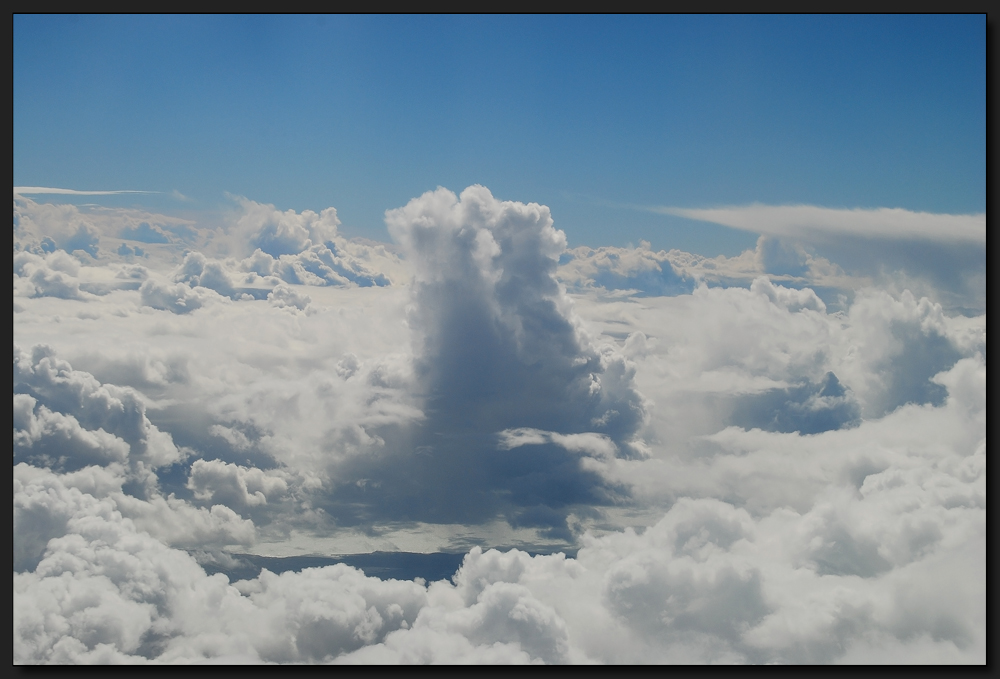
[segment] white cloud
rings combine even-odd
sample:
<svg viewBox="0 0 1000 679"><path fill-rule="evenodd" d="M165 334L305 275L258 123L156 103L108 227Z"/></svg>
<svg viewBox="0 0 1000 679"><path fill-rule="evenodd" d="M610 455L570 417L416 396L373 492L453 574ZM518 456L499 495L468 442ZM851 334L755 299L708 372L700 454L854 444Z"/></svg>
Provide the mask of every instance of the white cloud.
<svg viewBox="0 0 1000 679"><path fill-rule="evenodd" d="M172 464L181 460L183 456L174 444L170 436L152 425L146 415L146 407L141 397L132 389L102 384L87 372L73 370L69 363L57 358L51 347L35 346L30 356L14 345L14 393L22 396L22 406L27 410L40 403L38 416L48 420L57 431L77 430L80 425L91 431L96 431L93 436L113 435L117 441L127 443L130 456L146 465L154 467ZM36 421L26 425L25 430L30 432L36 425L42 430L49 429L48 424L40 424ZM114 458L121 458L117 451ZM56 416L64 413L61 419Z"/></svg>
<svg viewBox="0 0 1000 679"><path fill-rule="evenodd" d="M124 440L99 428L95 430L85 430L74 416L51 411L27 394L14 394L14 445L15 457L30 460L43 466L55 468L76 467L96 463L125 462L131 448Z"/></svg>
<svg viewBox="0 0 1000 679"><path fill-rule="evenodd" d="M655 212L715 223L760 234L789 237L844 236L879 239L925 240L986 245L986 214L955 215L909 211L901 208L851 209L838 209L807 205L776 206L753 204L753 205L698 209L667 207L652 208Z"/></svg>
<svg viewBox="0 0 1000 679"><path fill-rule="evenodd" d="M142 305L157 309L170 311L177 314L189 313L202 307L207 300L211 300L212 296L194 290L183 284L160 283L151 279L145 281L140 288Z"/></svg>
<svg viewBox="0 0 1000 679"><path fill-rule="evenodd" d="M386 215L397 245L349 241L338 234L336 211L294 213L243 200L218 228L113 211L89 212L15 198L14 500L14 657L16 663L336 662L341 663L804 663L859 662L980 663L985 662L986 314L974 314L976 288L951 287L956 314L931 275L911 291L904 275L859 275L800 241L770 234L739 258L714 258L648 248L567 248L546 207L498 200L481 186L456 194L439 188ZM245 552L286 556L400 549L467 552L454 581L425 582L372 578L344 565L260 575L237 583L212 570L236 573ZM532 549L579 548L575 558L510 550L512 544ZM125 233L153 241L117 255ZM97 248L97 258L73 245L80 232ZM837 294L808 284L840 280ZM380 274L393 285L363 285Z"/></svg>
<svg viewBox="0 0 1000 679"><path fill-rule="evenodd" d="M755 204L747 206L725 207L707 209L657 208L653 211L721 224L761 234L755 249L735 258L694 258L682 263L675 257L669 257L678 271L705 281L731 283L763 274L800 286L815 286L826 291L828 304L844 293L849 299L857 290L875 285L900 295L905 289L943 304L953 312L976 315L985 311L986 214L958 215L915 212L897 208L859 209L833 209L807 205L775 206Z"/></svg>
<svg viewBox="0 0 1000 679"><path fill-rule="evenodd" d="M385 271L399 270L398 259L383 246L345 239L338 234L339 219L335 208L328 208L318 213L308 210L298 213L293 210L279 211L272 205L262 204L240 197L233 197L239 208L213 240L212 248L220 254L245 258L241 264L242 270L264 276L276 276L289 283L310 285L381 286L392 284Z"/></svg>
<svg viewBox="0 0 1000 679"><path fill-rule="evenodd" d="M648 242L642 242L638 248L601 247L594 249L583 246L567 251L573 257L560 268L559 276L566 284L577 289L599 286L611 290L633 289L645 294L661 295L666 294L682 294L691 292L696 283L696 276L686 270L677 260L679 255L687 254L676 251L652 251Z"/></svg>
<svg viewBox="0 0 1000 679"><path fill-rule="evenodd" d="M614 458L618 453L618 448L611 439L606 436L590 432L574 434L562 434L529 428L507 429L499 433L500 447L507 450L527 445L539 445L549 443L553 443L570 451L583 453L593 457L604 458Z"/></svg>
<svg viewBox="0 0 1000 679"><path fill-rule="evenodd" d="M192 465L187 488L193 490L195 499L238 509L242 509L267 504L270 496L271 501L287 492L289 484L279 475L269 474L259 469L242 467L217 460L196 460Z"/></svg>
<svg viewBox="0 0 1000 679"><path fill-rule="evenodd" d="M295 309L301 311L305 311L311 302L311 297L301 294L288 286L284 284L279 284L268 295L268 301L277 307Z"/></svg>
<svg viewBox="0 0 1000 679"><path fill-rule="evenodd" d="M105 195L128 194L149 194L160 193L155 191L125 190L79 190L62 188L44 187L13 187L13 193L23 195L46 194L71 195Z"/></svg>

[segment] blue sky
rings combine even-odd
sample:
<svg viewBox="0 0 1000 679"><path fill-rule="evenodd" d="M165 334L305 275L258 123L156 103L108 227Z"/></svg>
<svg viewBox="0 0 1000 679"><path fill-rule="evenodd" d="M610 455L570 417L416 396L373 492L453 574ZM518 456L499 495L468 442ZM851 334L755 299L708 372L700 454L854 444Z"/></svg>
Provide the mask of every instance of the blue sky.
<svg viewBox="0 0 1000 679"><path fill-rule="evenodd" d="M344 233L387 241L383 213L438 185L457 191L476 182L487 186L500 198L547 204L572 245L622 245L648 239L654 247L732 256L754 244L754 234L641 209L656 206L691 208L751 204L810 204L831 207L893 207L940 213L985 212L985 16L381 17L21 16L14 17L14 185L84 189L132 189L184 194L193 202L150 196L102 197L102 204L153 204L167 210L210 210L225 202L225 192L293 210L337 207Z"/></svg>

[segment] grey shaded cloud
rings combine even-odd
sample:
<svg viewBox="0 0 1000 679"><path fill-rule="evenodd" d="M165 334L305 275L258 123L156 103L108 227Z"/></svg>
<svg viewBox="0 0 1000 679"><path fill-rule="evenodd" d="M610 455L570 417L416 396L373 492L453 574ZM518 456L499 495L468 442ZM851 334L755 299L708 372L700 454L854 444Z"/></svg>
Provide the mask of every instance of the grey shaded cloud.
<svg viewBox="0 0 1000 679"><path fill-rule="evenodd" d="M366 514L445 522L483 522L502 514L514 526L540 526L554 537L569 538L566 517L574 507L616 503L627 491L609 484L581 465L579 457L560 445L546 444L511 448L498 445L498 433L512 429L531 428L562 435L589 433L606 436L627 455L645 416L643 399L632 386L633 368L613 350L594 347L573 316L570 302L554 275L566 237L554 228L547 207L496 200L483 186L467 188L460 197L442 188L387 214L386 221L414 270L412 308L408 321L414 336L414 381L424 418L411 426L374 429L383 444L376 454L349 458L337 468L337 476L350 480L333 493L349 508L363 507ZM326 511L345 511L329 504Z"/></svg>
<svg viewBox="0 0 1000 679"><path fill-rule="evenodd" d="M772 390L739 398L730 417L731 424L747 428L759 428L766 431L797 432L804 434L812 434L860 424L861 407L852 394L842 385L833 372L828 372L820 382Z"/></svg>
<svg viewBox="0 0 1000 679"><path fill-rule="evenodd" d="M41 432L61 432L65 438L73 430L78 438L83 435L76 427L82 427L99 439L106 439L110 436L127 444L129 456L151 467L171 464L182 459L182 454L175 446L170 436L156 428L146 416L145 404L139 395L131 389L101 383L88 373L72 369L69 363L56 357L55 352L47 346L35 346L29 356L15 345L13 360L14 394L22 395L21 404L28 440L34 440L33 426ZM115 444L106 446L115 458L122 457Z"/></svg>
<svg viewBox="0 0 1000 679"><path fill-rule="evenodd" d="M127 245L126 243L122 243L119 247L117 251L118 254L126 258L137 257L144 257L146 254L144 250L140 247L136 246L135 247Z"/></svg>
<svg viewBox="0 0 1000 679"><path fill-rule="evenodd" d="M36 399L26 394L14 394L14 461L26 461L37 466L61 470L75 470L93 464L104 464L127 461L131 447L122 439L99 428L92 430L83 428L75 417L52 411L37 403Z"/></svg>
<svg viewBox="0 0 1000 679"><path fill-rule="evenodd" d="M127 227L121 231L120 237L129 240L147 243L167 243L171 242L169 237L165 234L161 228L152 225L147 222L142 222L135 226Z"/></svg>
<svg viewBox="0 0 1000 679"><path fill-rule="evenodd" d="M391 234L400 241L415 269L413 311L409 321L416 335L416 372L432 418L451 429L493 433L514 427L531 427L564 433L595 431L622 443L633 436L644 415L641 399L631 387L631 375L625 362L592 346L573 317L569 301L554 276L559 255L565 247L565 235L554 229L547 207L497 201L483 186L467 188L460 198L442 188L386 215Z"/></svg>

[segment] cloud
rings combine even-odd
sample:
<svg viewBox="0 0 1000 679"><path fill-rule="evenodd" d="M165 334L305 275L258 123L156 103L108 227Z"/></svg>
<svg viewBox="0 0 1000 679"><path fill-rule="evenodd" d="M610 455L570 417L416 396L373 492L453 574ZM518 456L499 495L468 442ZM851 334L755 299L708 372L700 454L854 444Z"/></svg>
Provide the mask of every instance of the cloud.
<svg viewBox="0 0 1000 679"><path fill-rule="evenodd" d="M42 255L59 249L71 253L80 249L96 261L106 263L109 255L101 246L102 242L113 244L111 250L120 249L122 238L161 245L166 242L181 243L195 239L197 232L192 228L194 223L187 219L128 208L105 208L98 206L78 206L67 204L38 203L16 192L13 196L15 249L27 251Z"/></svg>
<svg viewBox="0 0 1000 679"><path fill-rule="evenodd" d="M614 458L619 452L617 446L606 436L594 433L568 434L568 435L528 428L508 429L499 433L500 447L508 450L527 445L539 445L549 443L553 443L570 451L583 453L597 458Z"/></svg>
<svg viewBox="0 0 1000 679"><path fill-rule="evenodd" d="M155 194L161 192L153 191L127 190L80 190L60 188L44 187L13 187L14 194L28 195L41 194L76 195L105 195L128 194Z"/></svg>
<svg viewBox="0 0 1000 679"><path fill-rule="evenodd" d="M772 389L737 401L729 420L734 424L746 428L759 428L767 431L798 432L812 434L858 424L860 420L860 407L853 394L844 387L833 372L827 372L821 381L792 387Z"/></svg>
<svg viewBox="0 0 1000 679"><path fill-rule="evenodd" d="M802 513L777 504L763 513L712 498L682 498L648 529L585 537L577 557L531 556L522 551L470 550L452 583L382 581L340 564L278 575L265 571L256 579L229 584L223 575L207 576L191 557L141 532L114 510L114 500L93 497L101 486L90 480L16 468L14 517L38 516L43 506L65 525L62 537L52 537L34 571L15 574L14 651L17 662L92 662L113 657L126 661L414 662L826 662L859 654L874 660L885 647L898 659L900 648L920 649L920 659L973 663L985 653L985 610L977 583L984 579L985 450L984 445L910 448L896 423L883 422L861 435L894 445L887 467L866 475L859 491L850 477L833 483ZM981 398L967 403L960 394L945 407L893 415L907 422L930 418L928 432L953 415L980 418L986 413ZM960 365L944 379L961 394L985 375L974 361ZM790 442L787 435L765 434L756 445L761 451ZM829 461L844 457L835 449Z"/></svg>
<svg viewBox="0 0 1000 679"><path fill-rule="evenodd" d="M42 467L74 469L96 463L125 462L131 448L120 438L99 428L95 430L84 429L75 417L52 411L44 406L39 406L34 398L26 394L14 394L14 455L16 459L30 461Z"/></svg>
<svg viewBox="0 0 1000 679"><path fill-rule="evenodd" d="M189 476L188 485L197 500L209 502L213 505L219 504L240 510L267 504L269 497L273 503L276 496L284 495L288 489L288 483L279 475L269 474L259 469L242 467L217 460L208 461L196 460L192 465Z"/></svg>
<svg viewBox="0 0 1000 679"><path fill-rule="evenodd" d="M170 238L164 231L164 229L153 226L146 222L142 222L136 226L124 228L120 235L123 239L148 243L165 243L172 242Z"/></svg>
<svg viewBox="0 0 1000 679"><path fill-rule="evenodd" d="M221 232L215 234L210 245L214 252L228 258L243 258L239 263L227 264L235 269L234 273L255 274L260 277L274 277L295 285L380 286L391 285L392 280L387 272L394 274L400 268L398 258L382 244L369 244L360 240L349 240L339 235L337 228L340 223L335 208L328 208L318 213L308 210L298 213L293 210L279 211L272 205L258 203L241 197L232 197L238 208L228 219Z"/></svg>
<svg viewBox="0 0 1000 679"><path fill-rule="evenodd" d="M853 209L837 209L806 205L773 206L753 204L746 206L694 209L667 207L651 208L655 212L715 223L760 234L789 237L822 237L833 238L844 236L878 239L909 240L927 240L936 242L986 244L986 214L955 215L909 211L901 208Z"/></svg>
<svg viewBox="0 0 1000 679"><path fill-rule="evenodd" d="M696 285L696 279L672 261L672 255L678 255L680 251L652 251L648 242L642 242L639 248L602 247L595 249L582 246L566 252L569 258L560 268L559 278L574 288L585 288L589 286L599 286L609 290L633 290L646 295L672 295L690 293Z"/></svg>
<svg viewBox="0 0 1000 679"><path fill-rule="evenodd" d="M82 436L81 425L99 439L115 440L113 458L121 458L123 451L119 449L118 443L127 443L128 455L145 464L154 467L175 463L183 457L169 436L150 423L143 400L134 390L101 383L88 373L75 370L66 362L57 358L51 347L35 346L30 355L14 346L14 393L21 397L20 405L24 410L25 441L39 441L44 431L63 432L62 436ZM36 405L41 404L36 416L31 414Z"/></svg>
<svg viewBox="0 0 1000 679"><path fill-rule="evenodd" d="M186 223L184 239L162 221L128 211L65 210L16 198L13 507L15 663L333 662L338 663L814 663L861 662L983 663L986 656L986 318L969 303L986 290L951 288L955 306L943 303L936 278L884 273L858 274L808 241L768 235L740 258L708 258L672 250L568 247L545 206L499 200L481 186L456 194L438 188L385 215L396 244L349 241L336 232L336 213L283 212L248 200L216 224ZM394 580L343 565L303 568L302 556L374 550L466 553L450 581ZM177 240L119 256L120 234L145 222ZM52 246L82 224L98 237L97 257ZM363 269L391 283L367 286L345 274ZM244 568L260 556L281 573Z"/></svg>
<svg viewBox="0 0 1000 679"><path fill-rule="evenodd" d="M316 285L342 285L381 286L390 284L390 280L384 273L373 271L365 261L393 259L384 247L371 248L360 242L351 242L338 235L339 219L335 208L328 208L318 213L308 210L298 213L293 210L279 211L272 205L258 203L242 197L232 197L240 208L225 227L225 236L216 239L216 248L221 252L247 257L242 268L262 276L275 275L290 283Z"/></svg>
<svg viewBox="0 0 1000 679"><path fill-rule="evenodd" d="M414 310L409 320L416 333L417 373L433 410L454 423L453 427L489 432L523 425L567 433L590 431L606 433L619 442L630 438L643 417L641 400L630 388L624 364L592 345L573 316L570 303L554 276L559 256L565 247L565 234L554 229L547 207L497 201L485 188L476 186L465 190L460 199L450 192L439 189L386 214L390 232L402 245L414 267Z"/></svg>
<svg viewBox="0 0 1000 679"><path fill-rule="evenodd" d="M146 280L140 288L142 305L157 309L166 310L179 314L189 313L202 307L205 303L207 296L194 291L188 286L181 284L174 285L159 283L153 280Z"/></svg>
<svg viewBox="0 0 1000 679"><path fill-rule="evenodd" d="M898 208L857 209L833 209L814 206L771 206L755 204L747 206L706 209L656 208L657 212L716 223L761 234L754 256L754 268L759 272L792 280L802 285L819 286L849 293L875 284L898 293L908 290L915 294L928 297L958 312L975 315L985 310L985 268L986 214L958 215L914 212ZM731 269L734 262L723 262L722 270Z"/></svg>
<svg viewBox="0 0 1000 679"><path fill-rule="evenodd" d="M174 276L174 281L185 283L192 287L203 287L215 291L224 296L232 296L234 292L233 284L222 263L209 260L199 252L191 252L186 255L183 262Z"/></svg>
<svg viewBox="0 0 1000 679"><path fill-rule="evenodd" d="M75 274L79 273L79 263L61 251L45 258L25 252L18 253L15 257L14 266L14 275L22 279L21 292L32 297L56 297L66 299L80 299L84 297L81 293L80 286Z"/></svg>
<svg viewBox="0 0 1000 679"><path fill-rule="evenodd" d="M485 188L474 185L458 196L444 189L429 192L400 209L387 212L386 222L413 269L412 304L407 321L413 335L412 375L405 380L424 416L415 423L366 429L379 442L374 450L344 459L333 472L342 482L332 495L343 506L327 505L326 511L343 513L347 507L361 517L380 517L402 512L412 519L439 522L487 522L500 515L515 525L540 526L561 538L569 535L565 519L575 506L608 504L623 491L609 486L582 465L578 457L554 439L551 444L528 448L498 445L498 438L505 430L531 428L562 435L585 434L609 437L626 455L645 416L643 400L632 386L632 368L614 349L593 345L573 314L571 302L554 276L566 236L554 228L547 207L497 200Z"/></svg>
<svg viewBox="0 0 1000 679"><path fill-rule="evenodd" d="M132 209L82 208L71 205L40 204L14 193L15 249L43 257L55 252L85 251L97 266L130 262L140 257L160 274L168 275L168 269L178 269L168 276L191 287L202 286L239 301L245 295L262 300L279 282L316 286L389 286L402 269L399 258L388 245L341 237L337 232L336 209L330 208L319 214L308 211L278 211L272 206L237 198L235 211L223 215L221 223L202 224L186 219ZM73 295L77 292L61 274L36 274L35 286L26 294ZM161 308L172 305L149 291L152 307ZM148 285L162 289L165 283L162 279ZM88 291L103 295L107 288L99 287ZM185 294L170 292L166 297L183 298Z"/></svg>
<svg viewBox="0 0 1000 679"><path fill-rule="evenodd" d="M278 284L268 295L268 301L277 307L295 309L301 311L305 311L312 300L308 295L301 294L288 286L283 284Z"/></svg>
<svg viewBox="0 0 1000 679"><path fill-rule="evenodd" d="M319 213L308 210L298 213L293 210L279 211L272 205L263 204L241 197L233 196L241 211L228 229L231 235L237 237L232 241L235 248L247 248L248 253L258 248L274 257L301 252L311 246L333 241L337 236L337 228L340 222L335 208L328 208Z"/></svg>

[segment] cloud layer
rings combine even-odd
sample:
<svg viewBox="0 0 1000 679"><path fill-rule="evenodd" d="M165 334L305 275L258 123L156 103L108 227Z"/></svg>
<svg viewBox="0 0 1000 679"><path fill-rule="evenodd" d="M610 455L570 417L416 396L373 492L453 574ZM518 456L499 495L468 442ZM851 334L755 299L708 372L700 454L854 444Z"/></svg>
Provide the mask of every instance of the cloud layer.
<svg viewBox="0 0 1000 679"><path fill-rule="evenodd" d="M985 663L986 360L985 278L950 284L942 262L865 272L811 240L763 229L756 249L732 259L648 248L569 248L546 207L497 199L481 185L457 194L439 188L385 214L394 245L345 239L334 209L296 213L238 198L216 224L147 213L45 204L14 197L14 663L186 663L190 662L483 663ZM343 564L236 579L240 554L291 556L381 551L466 552L452 581L386 580ZM906 242L927 240L915 227ZM776 224L795 221L779 209Z"/></svg>

